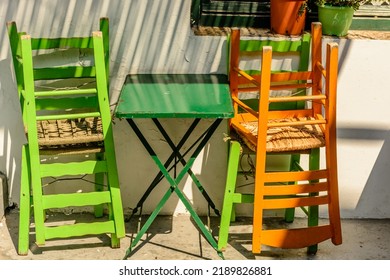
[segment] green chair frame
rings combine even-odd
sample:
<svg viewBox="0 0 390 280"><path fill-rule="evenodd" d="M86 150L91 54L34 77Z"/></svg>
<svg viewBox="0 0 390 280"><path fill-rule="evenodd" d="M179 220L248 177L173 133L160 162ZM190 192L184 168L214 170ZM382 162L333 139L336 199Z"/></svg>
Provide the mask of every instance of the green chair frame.
<svg viewBox="0 0 390 280"><path fill-rule="evenodd" d="M22 149L22 157L18 253L23 256L28 254L30 239L31 214L33 214L35 229L35 237L37 245L44 245L47 239L66 238L88 235L111 234L111 247L115 248L120 247L120 239L125 236L124 221L115 152L108 91L109 73L109 18L100 18L100 31L94 31L91 36L85 37L51 38L33 38L24 32L18 32L15 21L7 24L22 115L27 138L27 142ZM54 226L46 223L46 211L53 209L66 209L70 207L94 208L95 219L92 221ZM55 54L55 63L62 57L74 54L75 49L77 56L90 54L92 62L73 65L52 65L39 67L38 60ZM75 182L71 187L78 190L67 190L62 193L55 189L51 190L52 183L63 180ZM92 180L93 188L85 185Z"/></svg>

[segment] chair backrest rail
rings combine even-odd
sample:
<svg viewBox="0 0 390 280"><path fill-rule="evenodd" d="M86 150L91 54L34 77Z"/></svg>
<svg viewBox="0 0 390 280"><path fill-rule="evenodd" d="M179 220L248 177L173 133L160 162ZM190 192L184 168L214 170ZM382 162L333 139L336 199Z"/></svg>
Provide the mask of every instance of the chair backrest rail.
<svg viewBox="0 0 390 280"><path fill-rule="evenodd" d="M269 102L288 102L301 101L320 100L324 100L328 97L325 96L327 95L321 94L317 95L313 95L313 96L308 95L304 96L300 96L276 97L271 97L269 98Z"/></svg>
<svg viewBox="0 0 390 280"><path fill-rule="evenodd" d="M313 125L320 124L325 124L327 123L326 120L304 120L300 121L282 122L272 122L268 123L268 127L277 127L294 126Z"/></svg>
<svg viewBox="0 0 390 280"><path fill-rule="evenodd" d="M240 52L249 51L247 52L261 51L264 46L270 46L273 48L273 52L286 52L287 49L289 53L290 52L301 52L304 46L308 48L310 47L309 40L310 42L310 34L303 34L303 39L291 40L252 40L248 39L240 40L239 47L240 45Z"/></svg>
<svg viewBox="0 0 390 280"><path fill-rule="evenodd" d="M253 115L259 116L258 115L257 111L256 111L246 104L241 101L237 96L233 96L232 94L232 97L231 97L233 101L239 105L241 109L242 109Z"/></svg>
<svg viewBox="0 0 390 280"><path fill-rule="evenodd" d="M93 89L72 89L64 90L44 91L36 91L35 93L35 97L39 97L60 96L69 95L88 94L96 94L97 92L96 88L91 88Z"/></svg>
<svg viewBox="0 0 390 280"><path fill-rule="evenodd" d="M36 117L37 121L50 120L54 120L73 119L84 118L95 117L99 117L102 115L98 112L92 112L88 113L84 113L66 114L46 115L42 116L38 116Z"/></svg>
<svg viewBox="0 0 390 280"><path fill-rule="evenodd" d="M53 102L53 98L40 98L35 100L36 110L62 110L71 108L74 109L96 108L99 106L97 97L98 96L94 95L92 96L70 97L56 97L55 100L57 102Z"/></svg>
<svg viewBox="0 0 390 280"><path fill-rule="evenodd" d="M32 50L49 49L59 49L80 48L86 49L89 48L93 49L93 41L92 37L82 37L78 38L75 37L71 38L31 38L31 42Z"/></svg>
<svg viewBox="0 0 390 280"><path fill-rule="evenodd" d="M290 193L291 195L295 194L312 193L316 192L327 191L328 186L328 182L314 182L316 183L300 184L282 186L278 185L278 187L270 186L265 186L264 189L264 195L285 195L286 193Z"/></svg>
<svg viewBox="0 0 390 280"><path fill-rule="evenodd" d="M96 68L93 66L67 66L65 67L55 67L55 71L53 71L53 68L34 68L33 70L34 76L34 80L38 81L39 80L50 80L70 78L94 78L96 75Z"/></svg>

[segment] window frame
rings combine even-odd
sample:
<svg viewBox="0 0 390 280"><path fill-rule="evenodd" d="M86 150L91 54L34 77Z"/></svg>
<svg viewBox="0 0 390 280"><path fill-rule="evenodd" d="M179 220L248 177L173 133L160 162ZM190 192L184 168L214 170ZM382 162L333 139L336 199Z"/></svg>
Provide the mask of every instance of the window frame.
<svg viewBox="0 0 390 280"><path fill-rule="evenodd" d="M191 26L228 27L237 27L270 28L270 0L192 0L191 9ZM360 9L355 12L350 30L390 31L390 0L374 0L373 4L368 4L362 5ZM318 21L318 16L316 6L313 10L307 13L306 28L309 30L311 22Z"/></svg>

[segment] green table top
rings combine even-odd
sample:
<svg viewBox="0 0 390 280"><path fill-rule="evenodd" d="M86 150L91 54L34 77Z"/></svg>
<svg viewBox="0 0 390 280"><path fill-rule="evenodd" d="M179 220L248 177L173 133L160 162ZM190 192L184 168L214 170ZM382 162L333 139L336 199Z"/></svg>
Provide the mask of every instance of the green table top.
<svg viewBox="0 0 390 280"><path fill-rule="evenodd" d="M115 116L119 118L229 118L233 117L233 108L229 90L229 86L226 75L220 74L135 74L127 76L119 98L118 105L115 111Z"/></svg>

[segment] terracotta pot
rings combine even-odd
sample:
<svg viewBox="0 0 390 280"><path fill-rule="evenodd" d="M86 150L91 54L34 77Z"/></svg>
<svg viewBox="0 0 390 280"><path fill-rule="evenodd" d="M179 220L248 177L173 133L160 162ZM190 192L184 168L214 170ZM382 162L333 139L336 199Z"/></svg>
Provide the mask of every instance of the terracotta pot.
<svg viewBox="0 0 390 280"><path fill-rule="evenodd" d="M287 35L300 35L304 32L306 16L306 9L300 15L299 12L305 1L297 0L271 0L270 4L271 18L271 31L278 34Z"/></svg>

